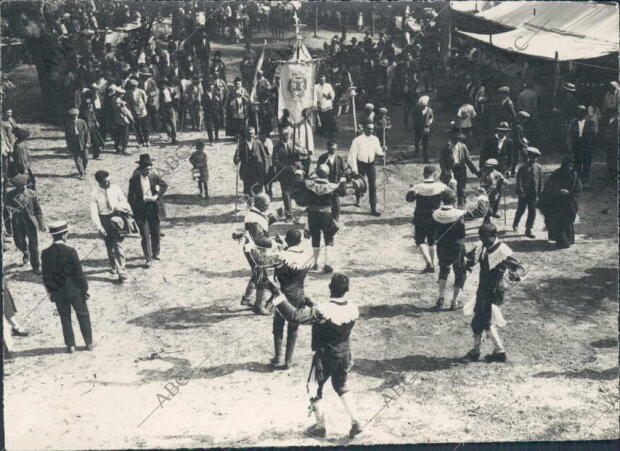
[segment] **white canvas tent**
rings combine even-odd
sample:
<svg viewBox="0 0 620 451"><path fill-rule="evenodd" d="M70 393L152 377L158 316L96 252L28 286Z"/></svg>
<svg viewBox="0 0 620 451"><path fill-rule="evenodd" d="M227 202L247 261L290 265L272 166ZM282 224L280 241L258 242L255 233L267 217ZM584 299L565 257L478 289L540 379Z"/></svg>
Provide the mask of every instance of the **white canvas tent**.
<svg viewBox="0 0 620 451"><path fill-rule="evenodd" d="M509 1L477 13L475 17L500 24L514 29L502 33L484 34L458 31L463 35L505 50L535 57L554 60L557 51L558 61L565 61L596 58L618 52L619 42L618 4L612 4L576 2L513 2Z"/></svg>

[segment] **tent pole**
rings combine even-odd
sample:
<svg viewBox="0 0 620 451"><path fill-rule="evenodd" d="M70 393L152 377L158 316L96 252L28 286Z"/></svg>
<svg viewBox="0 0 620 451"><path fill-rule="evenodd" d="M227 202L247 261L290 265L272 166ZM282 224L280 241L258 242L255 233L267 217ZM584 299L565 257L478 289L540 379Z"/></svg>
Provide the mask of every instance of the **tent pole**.
<svg viewBox="0 0 620 451"><path fill-rule="evenodd" d="M556 109L557 101L557 95L559 80L560 73L559 58L558 52L556 50L554 61L555 59L554 76L554 83L553 94L552 107L554 111Z"/></svg>

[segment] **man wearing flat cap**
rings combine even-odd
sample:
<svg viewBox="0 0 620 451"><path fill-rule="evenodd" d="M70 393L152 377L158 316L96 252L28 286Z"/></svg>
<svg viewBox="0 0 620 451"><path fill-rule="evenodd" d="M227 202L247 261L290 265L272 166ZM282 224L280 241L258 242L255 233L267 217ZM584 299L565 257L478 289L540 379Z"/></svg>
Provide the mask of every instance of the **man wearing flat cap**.
<svg viewBox="0 0 620 451"><path fill-rule="evenodd" d="M424 163L429 163L428 142L431 131L434 121L434 116L433 109L428 105L429 101L429 96L421 96L413 112L413 122L414 148L413 158L417 155L420 150L422 150L423 158Z"/></svg>
<svg viewBox="0 0 620 451"><path fill-rule="evenodd" d="M87 123L83 120L78 118L79 112L76 108L72 108L67 112L69 117L65 125L65 137L68 149L73 155L80 179L82 180L85 178L88 162L88 147L90 143L90 133Z"/></svg>
<svg viewBox="0 0 620 451"><path fill-rule="evenodd" d="M513 223L513 231L517 232L520 220L527 207L528 214L526 222L526 230L525 235L529 238L535 238L532 232L536 215L536 207L540 196L543 190L543 175L541 166L537 162L537 158L542 154L536 147L527 147L527 159L525 163L519 167L516 176L516 188L518 199L518 204Z"/></svg>
<svg viewBox="0 0 620 451"><path fill-rule="evenodd" d="M127 199L133 213L142 238L141 243L147 267L151 265L152 259L160 260L160 219L166 217L163 197L168 187L167 183L158 174L154 172L151 158L149 154L141 154L137 162L138 168L130 179Z"/></svg>
<svg viewBox="0 0 620 451"><path fill-rule="evenodd" d="M578 173L585 188L589 187L588 183L592 160L592 153L594 145L595 135L595 127L593 121L587 117L587 112L586 107L578 104L576 116L569 122L567 136L567 149L574 154L574 163L575 171Z"/></svg>
<svg viewBox="0 0 620 451"><path fill-rule="evenodd" d="M19 174L10 180L16 187L7 193L5 198L4 207L10 218L14 241L16 246L23 254L23 265L30 261L34 274L40 274L38 239L37 229L44 232L45 228L42 211L35 192L27 188L28 178L28 174Z"/></svg>
<svg viewBox="0 0 620 451"><path fill-rule="evenodd" d="M89 312L86 302L88 298L88 283L82 269L82 265L76 250L65 243L69 229L66 221L54 221L49 227L53 240L53 244L42 252L41 257L42 261L43 283L51 301L56 304L61 323L64 341L68 353L73 353L75 349L75 339L71 317L72 306L75 312L83 339L86 345L85 350L93 350L92 330Z"/></svg>

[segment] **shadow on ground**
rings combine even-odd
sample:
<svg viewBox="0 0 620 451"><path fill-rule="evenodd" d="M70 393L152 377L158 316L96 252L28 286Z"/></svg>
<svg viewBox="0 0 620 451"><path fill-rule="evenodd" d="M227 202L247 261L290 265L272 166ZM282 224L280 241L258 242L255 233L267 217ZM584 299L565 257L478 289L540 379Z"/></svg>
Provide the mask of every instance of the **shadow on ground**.
<svg viewBox="0 0 620 451"><path fill-rule="evenodd" d="M447 357L438 357L419 355L412 355L408 356L384 360L364 359L354 359L353 371L362 375L379 378L385 378L388 372L400 373L401 372L431 372L450 369L451 367L462 364L463 360L459 358Z"/></svg>
<svg viewBox="0 0 620 451"><path fill-rule="evenodd" d="M137 317L128 321L129 324L149 328L173 330L197 328L221 322L231 318L247 316L251 312L248 310L231 310L227 308L213 306L196 308L176 307L163 309Z"/></svg>
<svg viewBox="0 0 620 451"><path fill-rule="evenodd" d="M613 380L618 378L618 367L613 367L608 369L599 371L590 369L575 370L562 372L552 372L554 371L536 373L532 377L541 378L554 378L559 377L571 379L607 380Z"/></svg>

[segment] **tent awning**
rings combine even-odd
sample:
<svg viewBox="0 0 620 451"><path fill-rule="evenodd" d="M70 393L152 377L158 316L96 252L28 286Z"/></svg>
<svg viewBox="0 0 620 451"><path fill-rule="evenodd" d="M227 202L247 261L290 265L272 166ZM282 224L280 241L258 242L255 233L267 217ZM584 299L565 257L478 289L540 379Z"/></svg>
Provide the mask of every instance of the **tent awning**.
<svg viewBox="0 0 620 451"><path fill-rule="evenodd" d="M559 61L590 59L596 58L618 52L618 43L596 40L581 36L566 34L540 29L525 25L514 30L502 33L497 33L493 35L463 32L458 33L504 50L530 56L553 60L557 51Z"/></svg>

